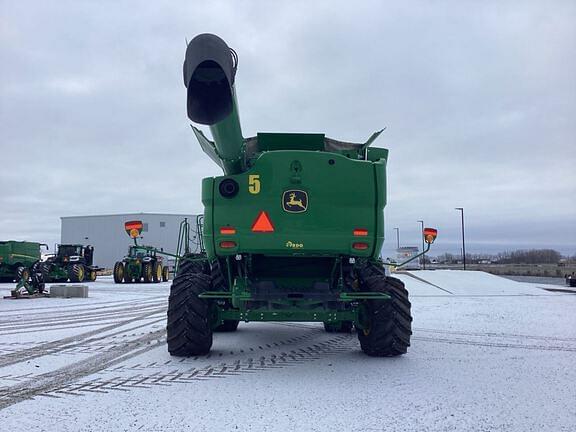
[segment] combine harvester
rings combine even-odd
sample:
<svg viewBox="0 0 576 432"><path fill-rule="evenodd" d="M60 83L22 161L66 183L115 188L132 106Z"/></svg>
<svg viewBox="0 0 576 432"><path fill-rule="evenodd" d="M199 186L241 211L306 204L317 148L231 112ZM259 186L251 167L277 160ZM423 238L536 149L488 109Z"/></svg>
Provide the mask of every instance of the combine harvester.
<svg viewBox="0 0 576 432"><path fill-rule="evenodd" d="M234 85L238 56L217 35L201 34L188 44L184 65L184 83L187 88L187 113L192 122L209 126L214 140L210 141L199 129L192 127L202 149L224 172L224 176L202 179L202 201L204 205L204 256L189 254L182 257L170 292L167 330L168 350L172 355L191 356L209 353L215 331L235 331L240 321L285 321L322 322L328 332L349 332L355 326L362 350L370 356L396 356L406 353L410 343L412 319L408 294L401 280L388 276L379 257L384 238L383 210L386 203L386 177L387 149L369 147L382 131L374 133L365 143L357 144L330 139L321 134L260 133L255 137L244 139L241 132ZM436 230L426 229L427 252L436 235Z"/></svg>

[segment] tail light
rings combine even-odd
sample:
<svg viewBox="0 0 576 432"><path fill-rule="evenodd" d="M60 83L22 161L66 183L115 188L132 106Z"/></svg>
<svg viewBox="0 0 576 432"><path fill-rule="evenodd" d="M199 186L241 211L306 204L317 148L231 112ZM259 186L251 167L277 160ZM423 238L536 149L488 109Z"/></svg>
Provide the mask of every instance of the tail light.
<svg viewBox="0 0 576 432"><path fill-rule="evenodd" d="M232 235L236 234L236 229L232 227L228 226L224 227L221 227L220 230L220 234L225 235Z"/></svg>
<svg viewBox="0 0 576 432"><path fill-rule="evenodd" d="M352 249L361 250L367 250L369 247L368 243L360 242L354 242L352 246L354 248Z"/></svg>
<svg viewBox="0 0 576 432"><path fill-rule="evenodd" d="M229 249L234 248L237 246L236 242L232 241L221 241L220 243L220 247L224 249Z"/></svg>
<svg viewBox="0 0 576 432"><path fill-rule="evenodd" d="M353 235L356 236L366 236L368 235L368 231L367 229L357 228L353 230Z"/></svg>

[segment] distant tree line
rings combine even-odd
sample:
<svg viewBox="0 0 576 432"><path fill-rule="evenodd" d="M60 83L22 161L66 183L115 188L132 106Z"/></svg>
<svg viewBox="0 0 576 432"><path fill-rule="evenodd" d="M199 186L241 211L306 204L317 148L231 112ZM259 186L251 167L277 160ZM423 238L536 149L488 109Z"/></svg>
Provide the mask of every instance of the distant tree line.
<svg viewBox="0 0 576 432"><path fill-rule="evenodd" d="M495 255L485 254L466 254L466 261L471 264L476 263L484 263L515 264L556 264L562 261L567 263L576 262L576 255L563 258L561 254L557 251L552 249L532 249L526 250L507 251L499 253ZM435 257L434 261L447 264L461 262L462 258L461 255L457 255L446 253Z"/></svg>
<svg viewBox="0 0 576 432"><path fill-rule="evenodd" d="M550 249L532 249L526 250L508 251L497 255L497 263L508 264L556 264L562 259L562 255L557 251Z"/></svg>

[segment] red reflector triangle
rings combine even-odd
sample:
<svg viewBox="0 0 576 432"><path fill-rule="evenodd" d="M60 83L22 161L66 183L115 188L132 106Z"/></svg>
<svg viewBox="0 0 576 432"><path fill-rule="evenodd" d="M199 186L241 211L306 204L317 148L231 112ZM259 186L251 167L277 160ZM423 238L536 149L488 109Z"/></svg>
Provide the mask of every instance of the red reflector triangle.
<svg viewBox="0 0 576 432"><path fill-rule="evenodd" d="M273 232L274 228L266 211L261 211L253 224L251 228L253 232Z"/></svg>

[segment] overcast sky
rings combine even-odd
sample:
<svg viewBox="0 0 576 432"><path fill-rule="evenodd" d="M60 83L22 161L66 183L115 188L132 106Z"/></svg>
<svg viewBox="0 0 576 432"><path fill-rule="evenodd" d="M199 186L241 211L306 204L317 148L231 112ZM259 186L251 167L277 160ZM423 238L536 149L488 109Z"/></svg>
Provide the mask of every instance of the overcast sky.
<svg viewBox="0 0 576 432"><path fill-rule="evenodd" d="M573 255L576 249L576 1L423 1L419 2L349 1L206 1L156 2L116 1L0 1L0 239L59 241L61 216L137 212L200 213L200 179L221 173L200 149L189 127L182 74L185 40L205 31L220 35L239 55L237 87L244 137L263 131L290 132L319 132L340 140L363 141L375 130L388 127L374 145L389 148L386 248L395 248L394 227L399 227L402 245L419 244L419 218L440 230L436 251L459 253L460 218L454 207L465 207L467 250L474 252L548 246Z"/></svg>

